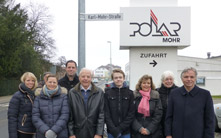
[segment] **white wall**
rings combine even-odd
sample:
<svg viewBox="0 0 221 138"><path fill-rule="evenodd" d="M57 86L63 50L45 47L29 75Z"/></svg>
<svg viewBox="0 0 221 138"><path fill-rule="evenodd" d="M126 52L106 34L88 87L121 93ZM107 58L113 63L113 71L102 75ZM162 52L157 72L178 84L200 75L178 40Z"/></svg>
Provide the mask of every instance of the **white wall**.
<svg viewBox="0 0 221 138"><path fill-rule="evenodd" d="M220 77L218 78L219 77L213 78L207 77L205 81L206 83L205 87L201 87L204 88L210 91L212 95L221 95L221 91L220 87L221 83L221 78Z"/></svg>
<svg viewBox="0 0 221 138"><path fill-rule="evenodd" d="M221 91L220 87L221 83L221 62L218 58L217 60L211 59L196 58L192 57L178 56L178 63L177 78L178 83L177 84L178 86L182 86L183 85L181 79L180 80L180 75L183 69L188 67L192 67L196 68L198 73L198 77L205 77L205 85L197 85L200 87L206 89L210 91L212 95L221 95Z"/></svg>
<svg viewBox="0 0 221 138"><path fill-rule="evenodd" d="M145 74L151 75L153 77L153 81L157 88L161 84L160 80L162 73L167 70L171 70L175 75L176 77L177 69L177 48L175 47L151 47L145 48L147 47L142 47L140 48L130 48L130 66L129 64L130 70L130 87L133 91L135 89L135 85L136 85L140 77L141 77ZM147 54L151 53L153 54L162 53L166 53L166 56L164 57L151 57L141 58L141 55L142 53ZM154 59L157 63L157 64L154 68L153 65L149 63L151 63L153 62Z"/></svg>

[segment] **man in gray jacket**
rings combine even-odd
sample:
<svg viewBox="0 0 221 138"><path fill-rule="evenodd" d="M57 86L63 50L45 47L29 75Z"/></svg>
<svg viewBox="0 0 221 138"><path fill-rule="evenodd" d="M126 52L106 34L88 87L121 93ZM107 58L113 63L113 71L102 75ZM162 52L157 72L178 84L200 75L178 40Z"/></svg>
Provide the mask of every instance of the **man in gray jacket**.
<svg viewBox="0 0 221 138"><path fill-rule="evenodd" d="M80 71L79 75L79 79L80 83L77 84L74 88L70 90L69 95L69 100L70 114L68 126L69 132L69 138L102 138L103 133L104 121L104 94L102 90L94 85L92 82L92 71L88 69L84 68Z"/></svg>

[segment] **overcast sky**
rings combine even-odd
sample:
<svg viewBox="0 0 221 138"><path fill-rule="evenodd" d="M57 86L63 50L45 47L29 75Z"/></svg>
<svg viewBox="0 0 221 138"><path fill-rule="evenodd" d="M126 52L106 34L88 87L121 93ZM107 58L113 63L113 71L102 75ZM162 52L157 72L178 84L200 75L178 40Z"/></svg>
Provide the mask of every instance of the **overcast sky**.
<svg viewBox="0 0 221 138"><path fill-rule="evenodd" d="M207 56L207 52L211 52L211 56L216 56L221 55L220 34L221 30L220 26L221 22L220 17L221 10L219 0L178 0L178 6L191 6L191 46L182 50L178 50L178 55L206 58ZM110 63L110 44L106 42L111 40L112 44L112 63L115 65L120 65L124 71L125 64L129 62L129 50L119 50L119 42L120 28L119 21L86 21L86 67L91 69L95 69L101 65L105 65ZM31 1L35 3L43 4L49 8L49 14L53 16L52 25L53 37L56 41L55 45L57 48L57 58L61 56L65 56L67 60L72 59L78 62L78 35L78 0L62 0L64 1L56 0L16 0L17 2L21 2L22 6L26 5ZM86 0L86 14L95 13L120 13L120 7L129 7L129 0Z"/></svg>

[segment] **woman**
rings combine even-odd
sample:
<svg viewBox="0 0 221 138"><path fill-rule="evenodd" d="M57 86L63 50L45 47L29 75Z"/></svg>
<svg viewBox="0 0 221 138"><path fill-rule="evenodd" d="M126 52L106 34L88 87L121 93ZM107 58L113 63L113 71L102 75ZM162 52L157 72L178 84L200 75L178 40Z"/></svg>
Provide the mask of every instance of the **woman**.
<svg viewBox="0 0 221 138"><path fill-rule="evenodd" d="M21 78L21 84L19 84L19 89L12 97L9 104L8 113L8 126L9 138L32 138L35 133L35 128L32 123L32 107L34 100L34 91L35 89L38 85L37 80L34 74L30 72L27 72L23 74Z"/></svg>
<svg viewBox="0 0 221 138"><path fill-rule="evenodd" d="M139 80L136 86L136 90L134 91L135 103L136 108L135 119L133 122L132 126L134 133L134 138L162 138L162 131L160 123L162 115L162 108L159 93L153 89L155 89L154 83L153 85L152 77L148 75L143 75Z"/></svg>
<svg viewBox="0 0 221 138"><path fill-rule="evenodd" d="M61 88L58 84L58 81L55 75L51 74L47 77L45 84L42 89L40 87L40 92L38 88L35 93L37 97L35 99L33 108L32 113L32 121L37 130L36 138L68 138L67 124L69 116L69 109L67 101L67 91L65 88Z"/></svg>
<svg viewBox="0 0 221 138"><path fill-rule="evenodd" d="M166 71L162 74L161 79L161 86L162 87L155 89L159 92L162 105L163 109L163 116L161 122L161 123L163 130L164 130L164 125L166 114L168 102L168 100L171 90L177 88L177 87L174 83L174 76L173 72L169 71ZM164 131L163 132L163 136L166 137L164 133Z"/></svg>

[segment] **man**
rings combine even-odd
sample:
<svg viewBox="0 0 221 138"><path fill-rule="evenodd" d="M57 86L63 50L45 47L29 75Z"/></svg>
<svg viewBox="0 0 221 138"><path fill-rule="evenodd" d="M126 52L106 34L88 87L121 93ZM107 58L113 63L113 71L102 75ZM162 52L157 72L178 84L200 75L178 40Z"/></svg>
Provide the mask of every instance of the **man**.
<svg viewBox="0 0 221 138"><path fill-rule="evenodd" d="M43 75L43 80L38 83L38 88L42 88L45 84L46 80L47 82L47 77L52 73L50 72L45 72Z"/></svg>
<svg viewBox="0 0 221 138"><path fill-rule="evenodd" d="M114 69L112 75L111 75L113 82L110 87L110 88L105 89L105 122L107 126L108 136L108 138L130 138L130 126L133 120L134 120L135 110L134 101L133 103L134 98L133 93L124 82L125 78L125 75L123 71L119 69Z"/></svg>
<svg viewBox="0 0 221 138"><path fill-rule="evenodd" d="M77 84L74 88L70 90L69 95L69 100L70 114L68 126L69 130L69 138L101 138L103 134L104 124L104 94L102 90L94 85L92 82L92 71L88 69L84 68L79 72L79 77L80 83Z"/></svg>
<svg viewBox="0 0 221 138"><path fill-rule="evenodd" d="M172 91L169 97L168 109L167 112L165 126L165 133L167 137L165 138L214 138L214 128L215 130L214 115L213 102L209 91L206 90L198 87L195 83L196 83L197 73L196 69L195 69L191 67L183 70L181 74L181 78L184 85L182 87L172 90Z"/></svg>
<svg viewBox="0 0 221 138"><path fill-rule="evenodd" d="M79 83L79 79L76 73L77 71L77 65L75 61L71 60L70 60L66 62L66 69L65 67L66 72L65 76L58 81L58 82L61 87L65 87L68 91L72 88L78 83Z"/></svg>

